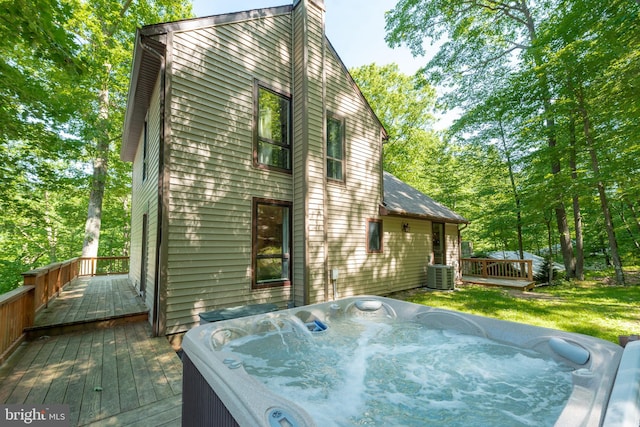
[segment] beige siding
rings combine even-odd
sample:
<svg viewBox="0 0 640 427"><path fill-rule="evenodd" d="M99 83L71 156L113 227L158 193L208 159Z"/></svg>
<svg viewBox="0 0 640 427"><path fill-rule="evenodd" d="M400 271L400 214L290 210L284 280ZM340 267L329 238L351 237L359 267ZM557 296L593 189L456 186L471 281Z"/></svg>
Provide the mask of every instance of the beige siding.
<svg viewBox="0 0 640 427"><path fill-rule="evenodd" d="M383 269L376 275L376 294L385 293L414 288L426 285L426 269L430 258L431 246L431 222L422 220L393 217L384 217L384 236ZM402 227L405 223L409 225L410 232L404 232Z"/></svg>
<svg viewBox="0 0 640 427"><path fill-rule="evenodd" d="M311 2L303 0L295 8L293 14L294 23L293 30L294 49L295 51L294 70L294 227L295 245L294 249L296 304L312 303L325 300L327 289L325 259L325 215L324 142L324 93L325 89L324 76L324 11Z"/></svg>
<svg viewBox="0 0 640 427"><path fill-rule="evenodd" d="M173 34L172 46L171 93L171 169L166 298L166 333L185 331L198 322L198 313L220 307L268 301L277 303L283 308L291 298L290 287L256 291L251 289L252 197L260 197L289 201L293 199L292 178L289 174L253 168L253 92L256 79L284 92L291 92L291 58L290 14Z"/></svg>
<svg viewBox="0 0 640 427"><path fill-rule="evenodd" d="M306 219L306 190L307 184L305 163L307 158L307 149L302 136L306 133L307 126L306 117L304 111L305 101L298 96L306 86L306 80L301 77L305 66L305 46L304 14L304 10L300 7L296 7L292 13L293 24L292 28L293 50L293 93L294 97L293 130L294 143L293 158L293 179L294 201L293 224L293 254L294 262L293 266L294 302L296 306L304 305L306 301L307 244L306 235L307 224Z"/></svg>
<svg viewBox="0 0 640 427"><path fill-rule="evenodd" d="M132 192L133 196L132 205L132 212L130 268L129 276L136 287L140 291L141 280L145 280L146 288L145 304L152 308L154 299L154 283L156 259L158 214L158 197L157 188L158 180L161 115L160 106L160 78L156 84L147 115L148 129L147 162L147 177L143 182L143 134L140 138L133 166ZM148 244L147 271L146 278L141 278L142 258L142 223L144 214L148 215Z"/></svg>
<svg viewBox="0 0 640 427"><path fill-rule="evenodd" d="M367 220L378 218L378 207L381 202L381 170L380 159L381 147L380 128L339 60L332 55L327 55L327 110L345 120L345 184L329 182L327 186L327 196L329 261L328 269L339 269L338 291L340 296L368 293L380 293L380 289L385 288L388 282L377 279L389 275L389 267L386 263L386 253L378 254L367 254L366 239ZM382 229L386 229L386 219Z"/></svg>
<svg viewBox="0 0 640 427"><path fill-rule="evenodd" d="M308 48L306 70L308 81L308 113L307 120L309 121L307 143L309 154L307 166L308 185L307 190L308 209L307 214L307 235L309 256L308 293L309 303L326 301L325 232L325 182L324 133L325 108L324 97L324 63L325 59L324 48L325 41L324 34L324 12L310 1L308 8L307 44Z"/></svg>

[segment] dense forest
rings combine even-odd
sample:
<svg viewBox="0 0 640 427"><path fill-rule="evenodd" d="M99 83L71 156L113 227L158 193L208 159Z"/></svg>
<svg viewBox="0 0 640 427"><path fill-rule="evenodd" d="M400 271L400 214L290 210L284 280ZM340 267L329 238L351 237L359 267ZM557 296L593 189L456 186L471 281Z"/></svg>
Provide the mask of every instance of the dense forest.
<svg viewBox="0 0 640 427"><path fill-rule="evenodd" d="M582 277L586 265L613 266L618 284L624 283L623 266L637 265L640 254L640 188L637 159L640 152L640 2L628 0L515 1L465 0L400 0L386 15L389 46L407 45L419 56L427 43L436 43L439 52L414 76L403 75L395 65L367 65L350 71L389 132L384 151L384 168L472 221L462 235L477 251L508 250L552 253L565 264L569 277ZM134 37L137 26L192 16L188 0L99 1L79 2L64 0L8 0L0 12L3 39L0 50L0 292L15 288L21 281L20 272L77 256L128 255L131 166L118 160ZM455 108L462 114L448 131L434 131L434 113Z"/></svg>
<svg viewBox="0 0 640 427"><path fill-rule="evenodd" d="M191 17L191 3L186 0L93 0L89 2L66 0L9 0L3 2L0 11L0 30L3 35L0 45L0 292L15 288L21 281L20 272L82 255L93 256L127 255L131 175L130 166L119 161L119 154L135 32L142 25Z"/></svg>
<svg viewBox="0 0 640 427"><path fill-rule="evenodd" d="M612 266L617 284L624 284L623 267L637 264L640 253L640 184L639 179L640 127L640 2L614 0L607 2L588 0L501 1L497 0L401 0L386 16L387 29L386 40L393 47L406 44L416 56L424 53L426 44L435 44L439 51L415 77L400 76L394 68L363 67L353 73L392 134L385 152L385 168L473 221L462 238L474 243L474 249L540 252L559 256L569 278L583 278L585 266ZM430 106L463 111L459 120L443 135L429 131L429 118L424 109ZM442 96L435 101L431 87L445 88Z"/></svg>

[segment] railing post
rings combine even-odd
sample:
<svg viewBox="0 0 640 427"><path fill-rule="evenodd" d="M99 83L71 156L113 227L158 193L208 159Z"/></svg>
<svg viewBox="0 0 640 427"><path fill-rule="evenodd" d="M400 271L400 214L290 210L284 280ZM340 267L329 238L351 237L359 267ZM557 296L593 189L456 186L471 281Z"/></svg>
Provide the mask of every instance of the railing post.
<svg viewBox="0 0 640 427"><path fill-rule="evenodd" d="M47 285L43 286L43 277L42 270L35 269L24 273L22 273L23 279L23 286L33 286L33 308L34 312L38 309L40 305L43 298L43 288ZM48 299L45 296L45 304L48 303Z"/></svg>

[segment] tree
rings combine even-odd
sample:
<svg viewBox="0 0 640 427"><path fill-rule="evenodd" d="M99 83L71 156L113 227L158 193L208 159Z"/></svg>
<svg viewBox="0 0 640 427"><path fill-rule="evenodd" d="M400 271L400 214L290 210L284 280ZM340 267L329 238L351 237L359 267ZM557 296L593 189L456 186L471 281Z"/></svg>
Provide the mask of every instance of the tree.
<svg viewBox="0 0 640 427"><path fill-rule="evenodd" d="M569 111L571 132L575 132L576 123L580 125L582 138L573 138L584 147L584 151L588 154L588 163L592 173L592 181L597 191L612 261L616 274L616 281L621 285L625 282L615 229L609 201L611 192L607 188L615 184L613 180L606 181L601 158L611 152L613 139L605 137L610 126L616 129L624 128L623 122L613 117L607 119L603 113L607 111L607 103L600 105L591 101L604 101L603 96L609 98L607 91L603 91L602 75L607 73L611 66L622 58L635 55L634 48L638 46L638 36L630 36L629 28L619 26L620 21L638 29L637 14L635 21L627 6L617 2L604 5L581 1L567 5L558 15L556 25L549 25L542 34L545 45L555 47L547 52L547 67L553 75L557 76L557 98L563 100ZM626 163L621 155L614 164ZM630 44L620 45L619 40L627 39ZM620 113L620 119L628 115L628 110ZM617 147L623 154L625 147ZM611 177L617 173L612 168ZM624 94L623 99L628 98L630 94ZM602 125L598 127L598 121L602 121ZM610 18L602 20L602 16ZM572 163L576 160L572 157Z"/></svg>
<svg viewBox="0 0 640 427"><path fill-rule="evenodd" d="M420 73L412 76L401 73L396 63L382 66L371 64L349 70L351 74L387 131L388 139L384 146L383 168L418 189L436 197L435 192L440 192L439 181L434 179L434 171L439 170L433 166L447 161L442 140L433 129L436 94L434 89ZM432 179L425 179L428 175Z"/></svg>
<svg viewBox="0 0 640 427"><path fill-rule="evenodd" d="M127 0L122 3L106 0L79 4L70 26L77 36L84 41L80 55L85 58L91 71L84 83L87 91L87 99L94 98L86 104L89 108L83 110L83 119L79 130L83 140L90 144L90 155L93 173L91 183L82 255L86 257L96 257L98 253L105 190L109 176L109 154L116 149L121 138L122 120L125 107L131 56L133 49L133 35L137 27L144 24L181 19L191 16L191 3L185 0L156 0L137 3Z"/></svg>
<svg viewBox="0 0 640 427"><path fill-rule="evenodd" d="M463 140L492 128L504 130L504 140L520 145L522 153L528 153L519 159L523 185L518 197L538 212L538 219L543 222L549 205L553 207L565 265L570 276L582 276L583 226L596 223L583 221L582 205L597 192L610 258L615 267L617 283L624 283L615 225L610 206L613 198L625 195L626 200L638 200L637 173L638 127L632 124L637 117L640 68L638 54L640 36L638 4L615 0L611 2L550 0L536 3L519 0L512 2L488 0L401 0L387 16L387 41L393 46L406 43L416 55L422 53L425 40L444 40L437 54L425 67L429 80L449 88L446 98L448 105L461 107L465 112L457 128L472 134L461 135ZM570 200L573 206L577 253L575 258L565 205ZM496 121L491 98L506 107L509 114ZM637 220L637 203L622 203L630 216ZM515 95L504 99L505 90ZM538 168L546 163L546 174Z"/></svg>
<svg viewBox="0 0 640 427"><path fill-rule="evenodd" d="M73 10L68 2L54 0L16 0L4 2L0 15L0 26L3 36L0 48L0 293L19 285L20 273L29 269L40 260L55 260L59 254L66 254L71 227L63 229L67 216L58 210L65 205L59 201L72 196L78 185L74 169L69 166L79 153L79 143L65 133L74 111L73 107L77 92L72 82L83 76L86 71L84 63L75 56L79 47L73 35L65 30L64 23L71 19Z"/></svg>
<svg viewBox="0 0 640 427"><path fill-rule="evenodd" d="M190 4L183 0L167 0L118 3L114 1L74 2L66 0L13 0L3 3L0 19L3 38L0 49L0 293L19 285L21 273L37 266L77 256L82 245L84 219L80 212L89 210L87 196L92 188L104 195L99 199L93 197L96 216L102 219L108 239L101 251L109 255L126 253L129 229L130 166L119 161L118 156L135 30L138 26L190 16ZM93 169L101 171L91 183ZM93 168L93 159L99 159Z"/></svg>
<svg viewBox="0 0 640 427"><path fill-rule="evenodd" d="M516 61L522 66L535 69L537 100L541 105L547 142L552 155L549 159L552 173L560 174L560 160L554 152L557 143L554 112L548 78L543 67L544 58L538 44L537 20L546 15L549 4L544 2L532 7L524 0L505 2L489 0L438 0L434 1L418 0L401 0L387 16L387 41L392 47L402 44L408 45L414 54L424 54L423 43L425 39L438 40L446 35L446 39L436 55L425 68L436 82L456 87L458 92L472 92L476 83L491 73L497 66L502 69L510 65L516 70ZM566 269L571 276L575 268L575 262L562 194L558 193L554 202L557 222Z"/></svg>

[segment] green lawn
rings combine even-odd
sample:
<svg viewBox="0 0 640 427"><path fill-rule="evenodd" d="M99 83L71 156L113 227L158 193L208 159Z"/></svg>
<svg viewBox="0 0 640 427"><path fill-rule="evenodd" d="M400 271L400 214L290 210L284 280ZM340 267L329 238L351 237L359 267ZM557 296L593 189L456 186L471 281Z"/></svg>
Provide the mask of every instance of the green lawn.
<svg viewBox="0 0 640 427"><path fill-rule="evenodd" d="M625 287L608 285L605 277L597 277L591 280L560 285L540 287L531 292L524 293L502 289L477 286L463 286L454 291L432 291L424 290L392 295L397 298L434 307L444 308L518 322L591 335L617 343L619 335L640 334L640 286L634 285Z"/></svg>

